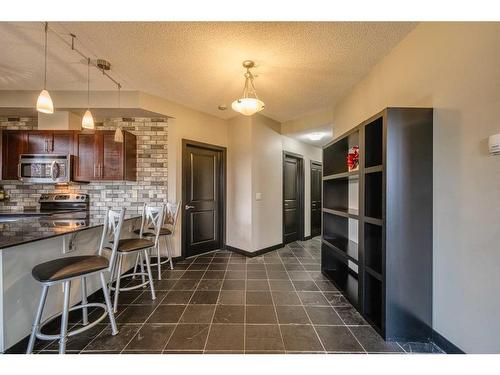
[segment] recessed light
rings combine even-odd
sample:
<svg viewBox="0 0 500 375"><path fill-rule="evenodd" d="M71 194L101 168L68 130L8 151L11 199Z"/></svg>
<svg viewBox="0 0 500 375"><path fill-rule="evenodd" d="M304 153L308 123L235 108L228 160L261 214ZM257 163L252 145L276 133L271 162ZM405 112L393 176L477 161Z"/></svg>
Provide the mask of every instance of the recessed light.
<svg viewBox="0 0 500 375"><path fill-rule="evenodd" d="M227 106L225 105L219 105L218 108L219 110L223 111L227 109Z"/></svg>
<svg viewBox="0 0 500 375"><path fill-rule="evenodd" d="M321 140L324 136L324 134L319 132L315 132L315 133L308 134L308 138L313 141L317 141Z"/></svg>

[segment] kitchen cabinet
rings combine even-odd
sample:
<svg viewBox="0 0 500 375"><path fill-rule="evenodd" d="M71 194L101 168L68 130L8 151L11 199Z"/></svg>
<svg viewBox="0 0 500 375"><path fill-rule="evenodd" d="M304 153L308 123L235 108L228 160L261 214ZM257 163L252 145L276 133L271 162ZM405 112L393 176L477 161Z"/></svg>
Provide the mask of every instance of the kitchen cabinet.
<svg viewBox="0 0 500 375"><path fill-rule="evenodd" d="M124 143L119 143L114 141L114 131L95 131L91 132L84 131L75 133L74 142L75 150L74 179L77 181L94 181L98 180L113 181L127 180L132 181L136 181L136 137L132 133L124 132Z"/></svg>
<svg viewBox="0 0 500 375"><path fill-rule="evenodd" d="M74 162L74 181L90 181L96 179L97 176L96 171L97 160L96 143L96 135L92 132L75 132L74 143L74 149L75 153Z"/></svg>
<svg viewBox="0 0 500 375"><path fill-rule="evenodd" d="M31 131L27 132L27 153L34 154L63 154L65 155L73 153L73 131L47 131L44 130L40 131Z"/></svg>
<svg viewBox="0 0 500 375"><path fill-rule="evenodd" d="M2 150L1 154L2 180L18 180L18 172L19 156L27 151L27 147L26 136L27 132L23 131L9 130L0 131L1 137Z"/></svg>
<svg viewBox="0 0 500 375"><path fill-rule="evenodd" d="M76 181L86 182L99 180L112 181L119 181L123 180L136 181L136 170L137 156L136 137L132 133L124 131L124 143L114 142L114 130L99 131L39 130L22 131L18 130L4 130L0 132L2 148L1 157L1 174L2 180L18 180L18 172L19 156L24 153L35 154L69 154L74 155L73 178Z"/></svg>

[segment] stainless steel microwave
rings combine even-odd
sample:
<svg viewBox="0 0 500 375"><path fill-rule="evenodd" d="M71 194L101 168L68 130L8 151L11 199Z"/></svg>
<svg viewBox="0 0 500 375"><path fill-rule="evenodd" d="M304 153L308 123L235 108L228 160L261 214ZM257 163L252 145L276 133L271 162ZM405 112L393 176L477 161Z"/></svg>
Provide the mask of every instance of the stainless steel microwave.
<svg viewBox="0 0 500 375"><path fill-rule="evenodd" d="M57 184L63 184L71 182L72 176L72 159L71 155L45 154L20 154L20 162L18 166L18 177L20 181L36 183Z"/></svg>

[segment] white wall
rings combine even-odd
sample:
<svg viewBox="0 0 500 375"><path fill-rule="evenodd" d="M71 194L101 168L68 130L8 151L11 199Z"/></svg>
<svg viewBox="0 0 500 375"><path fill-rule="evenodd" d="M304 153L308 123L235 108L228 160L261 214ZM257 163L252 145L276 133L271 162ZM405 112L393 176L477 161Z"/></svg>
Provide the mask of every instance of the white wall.
<svg viewBox="0 0 500 375"><path fill-rule="evenodd" d="M253 226L252 231L252 250L255 251L282 243L282 144L280 130L281 124L262 115L257 114L252 117L252 213ZM256 193L262 193L262 200L256 201Z"/></svg>
<svg viewBox="0 0 500 375"><path fill-rule="evenodd" d="M500 352L500 321L497 316L500 309L500 229L500 157L489 157L487 150L487 136L500 132L500 23L423 23L418 26L357 85L334 109L334 136L339 135L384 108L390 106L425 106L434 108L434 219L433 326L435 330L466 352Z"/></svg>
<svg viewBox="0 0 500 375"><path fill-rule="evenodd" d="M226 241L227 245L237 248L247 250L252 250L252 161L251 138L251 118L242 116L238 116L230 120L228 127L228 149L227 154L228 158L227 171L227 212Z"/></svg>
<svg viewBox="0 0 500 375"><path fill-rule="evenodd" d="M284 151L287 151L302 155L304 158L304 176L305 190L304 194L305 198L304 207L304 235L309 236L311 232L310 222L311 222L310 214L311 210L310 191L311 186L310 175L310 165L311 161L322 162L322 149L313 146L282 135L282 147ZM280 172L281 176L282 172Z"/></svg>

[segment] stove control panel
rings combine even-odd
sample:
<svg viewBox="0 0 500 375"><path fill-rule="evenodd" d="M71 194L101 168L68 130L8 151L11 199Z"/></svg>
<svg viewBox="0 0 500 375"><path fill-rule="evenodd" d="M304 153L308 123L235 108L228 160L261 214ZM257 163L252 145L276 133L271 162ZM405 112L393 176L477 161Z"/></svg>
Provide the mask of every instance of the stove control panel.
<svg viewBox="0 0 500 375"><path fill-rule="evenodd" d="M45 193L40 195L39 202L42 203L52 202L56 203L59 202L76 203L74 202L82 203L86 203L90 200L87 194L73 193Z"/></svg>

